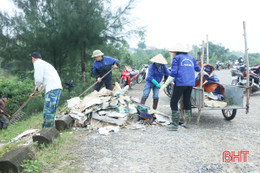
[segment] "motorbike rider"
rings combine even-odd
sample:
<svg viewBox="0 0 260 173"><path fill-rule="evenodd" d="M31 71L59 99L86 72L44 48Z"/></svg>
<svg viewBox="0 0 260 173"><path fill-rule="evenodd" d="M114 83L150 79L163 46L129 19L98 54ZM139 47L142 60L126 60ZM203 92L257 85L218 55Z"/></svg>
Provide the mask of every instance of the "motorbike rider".
<svg viewBox="0 0 260 173"><path fill-rule="evenodd" d="M169 71L166 65L167 63L166 59L160 54L157 55L151 59L149 60L154 63L152 64L151 64L148 71L148 75L146 79L146 82L144 87L143 94L141 101L142 104L146 104L145 103L150 93L151 89L153 90L153 109L156 110L158 105L159 97L159 92L161 87L160 82L161 82L164 75L169 76Z"/></svg>
<svg viewBox="0 0 260 173"><path fill-rule="evenodd" d="M238 59L238 62L240 65L244 63L244 61L241 55Z"/></svg>
<svg viewBox="0 0 260 173"><path fill-rule="evenodd" d="M185 46L179 43L174 46L174 47L169 51L174 53L174 57L172 61L171 67L171 71L169 76L165 83L161 88L161 90L162 90L167 87L167 85L173 81L173 78L175 83L173 93L171 97L170 106L171 106L172 114L172 120L171 124L167 126L167 129L171 131L177 131L178 129L179 120L180 116L180 112L178 109L178 103L182 95L183 96L184 114L185 124L184 122L184 127L188 128L188 124L190 123L191 119L191 104L190 99L193 86L195 86L195 71L199 72L200 70L203 75L208 75L207 73L202 70L196 61L194 57L188 54L189 50L185 48Z"/></svg>
<svg viewBox="0 0 260 173"><path fill-rule="evenodd" d="M216 61L215 68L217 70L219 70L220 66L220 61Z"/></svg>
<svg viewBox="0 0 260 173"><path fill-rule="evenodd" d="M95 86L94 89L97 91L99 91L103 83L105 84L106 88L107 89L111 90L113 89L112 80L112 72L102 79L101 79L103 75L105 75L109 70L110 72L112 65L115 70L119 64L119 61L116 59L112 58L108 56L104 56L104 54L99 50L95 50L94 52L93 50L92 58L96 59L95 60L93 65L94 69L94 74L98 82Z"/></svg>
<svg viewBox="0 0 260 173"><path fill-rule="evenodd" d="M232 63L231 60L228 60L227 63L227 67L229 70Z"/></svg>

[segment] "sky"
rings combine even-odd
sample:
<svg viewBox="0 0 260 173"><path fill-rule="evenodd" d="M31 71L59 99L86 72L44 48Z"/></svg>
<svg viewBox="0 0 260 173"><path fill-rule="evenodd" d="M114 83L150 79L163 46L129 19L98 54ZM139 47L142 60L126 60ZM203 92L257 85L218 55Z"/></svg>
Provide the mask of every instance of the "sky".
<svg viewBox="0 0 260 173"><path fill-rule="evenodd" d="M189 48L193 45L201 46L203 39L206 43L206 35L208 35L208 40L216 44L220 44L226 48L228 48L232 51L245 51L245 44L243 34L243 21L246 21L246 28L248 51L250 53L260 53L260 9L260 0L136 0L135 4L135 8L131 11L130 18L133 21L129 27L134 28L138 26L146 26L146 35L145 42L147 46L151 46L168 49L177 43L187 44ZM0 10L9 10L12 6L9 0L0 0ZM138 43L138 38L128 38L131 47L136 47ZM120 5L127 1L125 0L111 0L116 4Z"/></svg>
<svg viewBox="0 0 260 173"><path fill-rule="evenodd" d="M225 47L235 51L245 51L245 44L243 34L243 20L246 24L247 44L249 49L249 53L253 53L260 52L260 9L259 11L260 4L260 0L139 0L136 4L136 8L133 10L132 15L139 19L138 25L145 25L147 30L146 45L153 46L160 48L169 48L179 42L190 46L195 45L201 45L203 40L206 42L206 35L208 35L208 40L216 44L221 44ZM133 39L131 44L136 44Z"/></svg>

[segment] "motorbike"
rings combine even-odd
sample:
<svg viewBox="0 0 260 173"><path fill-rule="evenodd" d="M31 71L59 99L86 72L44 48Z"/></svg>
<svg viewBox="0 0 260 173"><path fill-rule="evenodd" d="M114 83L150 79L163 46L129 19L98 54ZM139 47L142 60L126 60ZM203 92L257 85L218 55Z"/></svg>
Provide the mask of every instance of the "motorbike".
<svg viewBox="0 0 260 173"><path fill-rule="evenodd" d="M246 85L246 65L240 63L236 68L231 70L232 80L231 84L234 85L245 87ZM252 92L255 92L260 90L260 72L259 74L260 69L260 65L252 67L249 70L249 85L252 89Z"/></svg>
<svg viewBox="0 0 260 173"><path fill-rule="evenodd" d="M137 83L141 83L142 81L146 79L148 72L149 65L148 64L144 64L142 67L142 69L141 69L137 79Z"/></svg>
<svg viewBox="0 0 260 173"><path fill-rule="evenodd" d="M249 73L249 84L252 88L252 92L255 92L260 90L260 65L252 67L251 66Z"/></svg>
<svg viewBox="0 0 260 173"><path fill-rule="evenodd" d="M231 69L231 73L232 79L231 85L241 86L245 86L246 84L246 66L245 64L241 64L237 66L236 65L234 69Z"/></svg>
<svg viewBox="0 0 260 173"><path fill-rule="evenodd" d="M223 64L224 63L222 63L218 61L217 61L215 65L215 70L217 70L224 69Z"/></svg>
<svg viewBox="0 0 260 173"><path fill-rule="evenodd" d="M124 65L125 71L124 69L121 73L120 86L122 88L126 86L127 85L130 87L128 88L132 88L136 82L137 78L139 74L139 71L137 70L133 70L131 67Z"/></svg>
<svg viewBox="0 0 260 173"><path fill-rule="evenodd" d="M227 67L225 68L230 69L231 63L232 62L227 62Z"/></svg>

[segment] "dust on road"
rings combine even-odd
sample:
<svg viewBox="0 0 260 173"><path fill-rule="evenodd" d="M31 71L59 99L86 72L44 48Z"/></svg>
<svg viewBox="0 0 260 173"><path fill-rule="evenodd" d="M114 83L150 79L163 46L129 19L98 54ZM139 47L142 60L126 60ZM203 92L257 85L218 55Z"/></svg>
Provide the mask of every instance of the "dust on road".
<svg viewBox="0 0 260 173"><path fill-rule="evenodd" d="M250 102L250 110L249 114L245 114L245 110L238 110L236 117L231 121L226 121L223 116L220 110L216 111L202 111L200 122L200 126L196 125L196 121L198 114L198 110L193 110L193 116L191 124L191 129L187 129L180 127L177 132L171 131L167 131L165 127L157 126L148 126L145 131L139 130L130 130L122 129L117 133L106 136L99 135L96 131L80 139L77 145L74 149L83 162L77 164L84 165L85 172L161 172L241 172L260 172L260 133L259 129L260 125L260 91L251 97ZM247 162L223 163L222 158L223 151L249 151ZM159 111L170 114L171 113L169 104L170 100L164 93L160 93ZM230 70L223 70L215 72L218 76L223 84L230 84L231 80ZM143 84L137 84L128 94L134 96L140 99L142 95ZM150 93L150 97L147 102L148 107L152 105L152 98Z"/></svg>

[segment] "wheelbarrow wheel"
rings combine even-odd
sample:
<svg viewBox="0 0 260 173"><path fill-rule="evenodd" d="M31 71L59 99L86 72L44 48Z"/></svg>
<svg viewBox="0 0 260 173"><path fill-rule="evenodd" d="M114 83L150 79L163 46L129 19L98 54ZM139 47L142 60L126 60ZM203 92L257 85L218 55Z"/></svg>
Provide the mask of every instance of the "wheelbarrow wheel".
<svg viewBox="0 0 260 173"><path fill-rule="evenodd" d="M226 120L231 120L235 118L237 111L237 109L224 109L223 108L222 113Z"/></svg>

